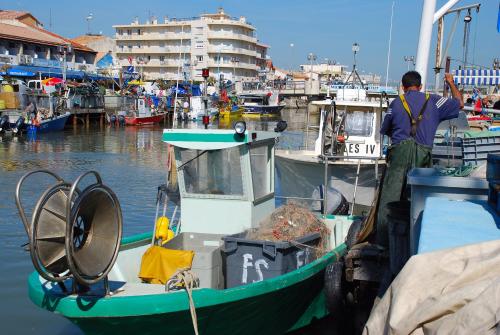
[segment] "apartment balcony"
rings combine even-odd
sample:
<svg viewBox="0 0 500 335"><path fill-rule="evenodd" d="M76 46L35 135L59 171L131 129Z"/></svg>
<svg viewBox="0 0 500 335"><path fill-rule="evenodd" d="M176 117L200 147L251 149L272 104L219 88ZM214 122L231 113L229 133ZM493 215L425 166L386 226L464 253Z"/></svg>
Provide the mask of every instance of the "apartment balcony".
<svg viewBox="0 0 500 335"><path fill-rule="evenodd" d="M212 45L208 47L208 53L219 54L241 54L253 57L258 57L258 53L256 51L243 48L230 47L212 46Z"/></svg>
<svg viewBox="0 0 500 335"><path fill-rule="evenodd" d="M208 67L217 68L225 68L234 69L232 68L239 69L246 69L253 70L257 71L259 68L256 64L252 64L239 62L238 63L228 62L218 62L211 60L209 61L208 62Z"/></svg>
<svg viewBox="0 0 500 335"><path fill-rule="evenodd" d="M206 21L209 26L212 25L222 25L239 26L247 28L253 31L256 29L248 22L243 22L238 19L213 19L205 18L202 20Z"/></svg>
<svg viewBox="0 0 500 335"><path fill-rule="evenodd" d="M191 32L178 33L174 32L158 33L150 33L144 32L146 33L140 35L136 34L129 35L125 34L119 35L121 34L115 34L115 39L118 41L135 41L156 40L180 40L182 39L187 40L191 39Z"/></svg>
<svg viewBox="0 0 500 335"><path fill-rule="evenodd" d="M148 47L134 48L131 49L125 48L122 50L117 51L117 54L171 54L186 53L190 53L192 47L188 46L184 47L171 46L163 47L156 46L152 47Z"/></svg>
<svg viewBox="0 0 500 335"><path fill-rule="evenodd" d="M208 35L208 39L224 39L241 40L253 43L257 43L257 38L252 36L249 36L244 34L236 33L228 31L209 31Z"/></svg>
<svg viewBox="0 0 500 335"><path fill-rule="evenodd" d="M158 59L152 59L143 63L140 63L134 60L132 63L132 65L138 68L145 67L145 68L154 67L175 67L184 66L186 62L187 64L189 61L189 59L184 60L166 59L162 61ZM130 66L130 63L126 60L121 60L120 63L121 66Z"/></svg>

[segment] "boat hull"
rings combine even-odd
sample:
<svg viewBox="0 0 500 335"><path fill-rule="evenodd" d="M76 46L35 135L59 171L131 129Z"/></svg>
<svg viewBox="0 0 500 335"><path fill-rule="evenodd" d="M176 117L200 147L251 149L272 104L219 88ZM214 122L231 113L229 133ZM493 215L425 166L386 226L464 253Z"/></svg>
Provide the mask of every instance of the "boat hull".
<svg viewBox="0 0 500 335"><path fill-rule="evenodd" d="M346 245L342 245L321 258L299 269L284 275L260 282L224 290L203 288L194 290L193 295L200 334L281 334L295 328L309 324L315 318L319 318L327 315L322 292L324 272L327 265L336 260L337 256L344 253ZM121 296L117 294L110 297L66 295L62 293L58 286L47 283L35 272L29 278L29 297L36 305L53 312L63 315L88 334L109 334L118 331L122 334L155 334L167 332L171 334L194 334L187 295L185 291L133 296ZM111 287L117 284L111 281ZM150 243L150 235L146 238Z"/></svg>
<svg viewBox="0 0 500 335"><path fill-rule="evenodd" d="M136 116L131 117L127 116L125 117L125 121L126 125L136 126L141 125L149 125L157 123L159 123L163 120L166 115L166 113L162 113L162 114L144 117L134 117Z"/></svg>
<svg viewBox="0 0 500 335"><path fill-rule="evenodd" d="M239 107L241 107L244 109L243 113L246 114L258 114L262 115L277 114L286 106L284 105L277 105L273 106L263 105L243 105Z"/></svg>
<svg viewBox="0 0 500 335"><path fill-rule="evenodd" d="M324 184L324 163L312 156L307 159L301 159L299 155L290 155L286 152L276 151L276 167L280 182L281 192L282 196L307 198L311 197L315 188ZM357 166L357 162L343 162L339 161L328 165L329 185L341 192L349 203L353 202L355 179L356 181ZM360 171L355 200L355 205L371 206L375 196L376 180L376 168L374 163L362 163L360 166ZM378 177L382 175L386 163L379 163L378 170Z"/></svg>
<svg viewBox="0 0 500 335"><path fill-rule="evenodd" d="M55 131L60 131L64 129L67 122L70 116L70 112L60 116L58 116L50 120L46 120L42 121L38 127L37 132L42 132L40 133Z"/></svg>

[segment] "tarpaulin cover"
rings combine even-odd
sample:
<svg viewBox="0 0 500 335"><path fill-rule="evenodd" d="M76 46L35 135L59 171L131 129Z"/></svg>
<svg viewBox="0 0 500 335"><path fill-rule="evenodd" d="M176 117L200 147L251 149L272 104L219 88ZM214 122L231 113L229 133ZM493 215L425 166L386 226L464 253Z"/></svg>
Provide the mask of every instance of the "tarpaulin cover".
<svg viewBox="0 0 500 335"><path fill-rule="evenodd" d="M378 304L374 307L363 332L364 335L385 334L397 335L418 334L434 335L441 334L498 334L500 313L500 240L492 241L417 255L411 258L393 282Z"/></svg>
<svg viewBox="0 0 500 335"><path fill-rule="evenodd" d="M158 246L152 246L147 249L142 258L139 277L146 282L154 284L165 284L177 270L184 268L191 268L194 255L194 251L174 250L165 248Z"/></svg>

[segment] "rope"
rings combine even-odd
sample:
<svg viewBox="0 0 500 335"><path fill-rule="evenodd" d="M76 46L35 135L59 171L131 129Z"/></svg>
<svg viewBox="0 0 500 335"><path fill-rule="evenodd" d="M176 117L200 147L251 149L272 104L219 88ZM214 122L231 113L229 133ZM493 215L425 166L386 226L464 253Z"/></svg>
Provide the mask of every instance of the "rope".
<svg viewBox="0 0 500 335"><path fill-rule="evenodd" d="M463 165L458 167L444 168L438 169L439 175L443 176L466 177L470 175L470 173L477 167L473 165Z"/></svg>
<svg viewBox="0 0 500 335"><path fill-rule="evenodd" d="M176 271L169 280L165 283L165 289L167 293L173 290L177 290L183 287L186 291L189 299L190 311L194 329L195 335L199 335L198 327L196 311L192 294L192 289L199 286L199 280L193 273L189 268L183 268Z"/></svg>

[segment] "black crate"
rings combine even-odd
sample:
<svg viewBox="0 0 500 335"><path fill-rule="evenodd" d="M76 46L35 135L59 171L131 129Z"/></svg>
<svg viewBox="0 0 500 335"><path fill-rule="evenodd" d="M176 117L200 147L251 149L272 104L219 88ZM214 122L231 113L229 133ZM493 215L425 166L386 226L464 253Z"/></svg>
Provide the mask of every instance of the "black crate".
<svg viewBox="0 0 500 335"><path fill-rule="evenodd" d="M222 249L224 275L225 279L225 287L228 288L239 286L272 278L293 271L310 262L316 258L316 253L314 248L318 246L320 239L320 233L313 233L297 239L292 242L277 242L258 240L252 240L246 239L247 232L227 236L222 238L224 242Z"/></svg>

